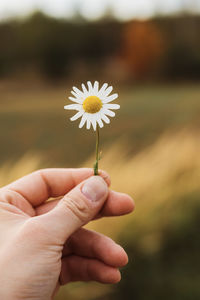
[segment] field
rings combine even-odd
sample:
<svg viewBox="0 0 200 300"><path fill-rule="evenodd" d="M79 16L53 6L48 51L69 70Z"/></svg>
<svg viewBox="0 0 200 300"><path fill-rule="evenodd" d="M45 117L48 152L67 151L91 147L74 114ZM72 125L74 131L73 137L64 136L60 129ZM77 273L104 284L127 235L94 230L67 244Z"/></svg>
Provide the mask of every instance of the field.
<svg viewBox="0 0 200 300"><path fill-rule="evenodd" d="M67 96L70 92L70 85L61 85L57 87L45 86L31 86L15 84L10 85L3 82L0 86L1 99L0 102L0 125L1 129L0 134L1 145L0 154L0 163L5 162L5 160L12 160L21 157L29 151L34 152L44 155L47 160L46 164L74 166L77 166L88 158L94 151L94 134L83 129L81 131L77 128L77 124L70 123L69 118L73 113L64 111L63 107L67 102ZM102 150L107 149L107 144L109 145L118 140L126 140L131 148L131 155L151 144L165 131L173 130L199 125L200 101L200 87L197 85L176 85L174 86L154 86L124 87L119 90L121 109L117 116L112 122L111 126L103 128L101 134Z"/></svg>
<svg viewBox="0 0 200 300"><path fill-rule="evenodd" d="M140 300L147 299L189 299L196 300L200 298L199 252L200 248L199 232L200 220L200 158L199 154L200 144L200 85L184 83L184 84L128 86L119 88L119 101L121 109L112 123L101 130L101 147L103 154L100 167L106 169L111 175L113 189L129 193L135 199L136 209L134 213L129 216L118 218L103 219L92 223L89 227L107 234L120 241L128 252L130 260L129 265L124 269L121 283L116 286L103 286L93 283L82 284L76 283L62 289L56 299L89 300L136 299ZM64 111L63 107L67 102L67 96L70 91L70 84L60 84L56 86L44 85L30 85L6 82L1 82L0 87L0 138L1 142L0 153L0 186L40 167L65 167L92 166L94 159L95 136L93 132L78 128L78 124L69 121L70 112Z"/></svg>

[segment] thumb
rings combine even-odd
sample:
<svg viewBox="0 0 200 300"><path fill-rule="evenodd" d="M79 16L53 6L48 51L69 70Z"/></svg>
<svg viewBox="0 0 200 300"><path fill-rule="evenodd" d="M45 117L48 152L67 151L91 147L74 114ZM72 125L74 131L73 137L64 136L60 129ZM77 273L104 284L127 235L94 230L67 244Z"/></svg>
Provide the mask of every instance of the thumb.
<svg viewBox="0 0 200 300"><path fill-rule="evenodd" d="M46 226L51 233L51 237L55 238L59 240L59 242L64 243L70 236L73 233L82 226L92 220L99 211L103 205L108 195L108 187L106 183L101 176L93 176L78 185L63 197L62 199L55 208L46 214L41 216Z"/></svg>

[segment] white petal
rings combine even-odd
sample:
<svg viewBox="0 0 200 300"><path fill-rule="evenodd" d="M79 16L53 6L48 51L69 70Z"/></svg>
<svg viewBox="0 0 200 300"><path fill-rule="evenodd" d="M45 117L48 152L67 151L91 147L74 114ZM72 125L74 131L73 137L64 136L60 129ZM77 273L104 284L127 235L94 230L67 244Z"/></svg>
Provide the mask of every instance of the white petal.
<svg viewBox="0 0 200 300"><path fill-rule="evenodd" d="M107 83L106 84L105 82L99 91L99 96L100 94L101 96L102 92L103 94L106 89L108 85Z"/></svg>
<svg viewBox="0 0 200 300"><path fill-rule="evenodd" d="M113 88L114 87L110 86L105 90L104 95L105 97L109 95L113 89Z"/></svg>
<svg viewBox="0 0 200 300"><path fill-rule="evenodd" d="M72 90L71 93L76 99L78 95Z"/></svg>
<svg viewBox="0 0 200 300"><path fill-rule="evenodd" d="M99 87L99 83L100 82L96 81L94 83L94 88L93 89L95 94L99 93L98 92Z"/></svg>
<svg viewBox="0 0 200 300"><path fill-rule="evenodd" d="M71 91L72 95L76 98L70 97L69 98L69 99L75 102L82 104L82 103L84 99L83 93L82 95L79 95L77 94L73 91Z"/></svg>
<svg viewBox="0 0 200 300"><path fill-rule="evenodd" d="M82 111L78 111L80 112L77 112L74 116L70 118L71 121L75 121L76 120L82 116L84 112Z"/></svg>
<svg viewBox="0 0 200 300"><path fill-rule="evenodd" d="M118 104L104 104L103 107L107 109L119 109L120 107L120 105Z"/></svg>
<svg viewBox="0 0 200 300"><path fill-rule="evenodd" d="M66 105L65 104L64 109L71 110L81 110L81 105L77 104L69 104L71 105Z"/></svg>
<svg viewBox="0 0 200 300"><path fill-rule="evenodd" d="M84 125L87 119L86 114L83 114L81 121L79 125L79 128L82 128Z"/></svg>
<svg viewBox="0 0 200 300"><path fill-rule="evenodd" d="M115 113L107 109L103 108L103 112L106 116L107 115L111 117L114 117L115 115Z"/></svg>
<svg viewBox="0 0 200 300"><path fill-rule="evenodd" d="M100 117L97 119L97 120L99 127L102 128L104 126L102 121Z"/></svg>
<svg viewBox="0 0 200 300"><path fill-rule="evenodd" d="M105 115L102 113L101 114L101 119L107 124L111 123L110 122L109 118Z"/></svg>
<svg viewBox="0 0 200 300"><path fill-rule="evenodd" d="M93 117L91 120L91 121L94 131L96 131L96 118Z"/></svg>
<svg viewBox="0 0 200 300"><path fill-rule="evenodd" d="M86 128L89 130L91 126L91 121L89 116L87 116L87 121Z"/></svg>
<svg viewBox="0 0 200 300"><path fill-rule="evenodd" d="M74 87L73 86L73 90L77 93L76 94L81 97L82 96L83 96L82 90L81 92L78 88Z"/></svg>
<svg viewBox="0 0 200 300"><path fill-rule="evenodd" d="M88 86L88 91L90 95L93 91L93 88L91 82L89 81L87 82Z"/></svg>
<svg viewBox="0 0 200 300"><path fill-rule="evenodd" d="M118 99L118 94L116 93L112 95L110 95L110 96L105 98L103 101L103 103L108 103L116 99L117 97Z"/></svg>
<svg viewBox="0 0 200 300"><path fill-rule="evenodd" d="M92 125L92 121L93 119L96 120L95 114L96 116L96 114L85 113L87 121L86 128L89 129L90 129L91 125Z"/></svg>
<svg viewBox="0 0 200 300"><path fill-rule="evenodd" d="M70 100L74 102L82 104L80 103L82 103L81 100L73 98L74 97L69 97Z"/></svg>
<svg viewBox="0 0 200 300"><path fill-rule="evenodd" d="M88 94L88 92L84 84L82 84L82 89L84 94Z"/></svg>

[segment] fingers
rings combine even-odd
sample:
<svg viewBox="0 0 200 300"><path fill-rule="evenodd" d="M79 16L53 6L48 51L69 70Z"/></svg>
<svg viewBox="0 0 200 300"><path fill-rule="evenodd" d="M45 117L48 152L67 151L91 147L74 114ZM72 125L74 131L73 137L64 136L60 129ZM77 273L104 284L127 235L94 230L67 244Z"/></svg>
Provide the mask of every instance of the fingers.
<svg viewBox="0 0 200 300"><path fill-rule="evenodd" d="M108 196L108 198L104 205L102 209L95 218L98 218L106 216L118 216L130 213L134 210L134 204L133 200L129 195L122 193L117 192L110 190ZM51 210L57 205L61 198L59 199L53 200L45 203L35 208L36 212L36 215L40 215L46 213Z"/></svg>
<svg viewBox="0 0 200 300"><path fill-rule="evenodd" d="M6 188L14 191L20 194L26 199L34 206L38 206L50 197L56 197L64 195L78 184L89 177L93 175L93 169L86 168L74 169L65 169L59 168L61 169L46 169L37 171L22 178L12 183L5 187ZM99 171L101 177L102 176L109 186L110 183L110 179L107 173L103 171Z"/></svg>
<svg viewBox="0 0 200 300"><path fill-rule="evenodd" d="M20 194L12 190L6 189L1 189L0 192L0 202L2 202L10 204L14 207L19 209L21 211L30 216L35 216L35 211L29 202Z"/></svg>
<svg viewBox="0 0 200 300"><path fill-rule="evenodd" d="M134 203L133 199L128 195L124 193L121 193L110 190L109 193L108 200L107 200L102 208L102 209L96 217L97 218L103 217L106 216L118 216L127 214L132 212L133 211L135 206Z"/></svg>
<svg viewBox="0 0 200 300"><path fill-rule="evenodd" d="M36 207L35 206L36 215L38 215L38 216L46 213L52 210L59 202L63 197L61 196L62 197L57 198L59 199L51 200L40 205Z"/></svg>
<svg viewBox="0 0 200 300"><path fill-rule="evenodd" d="M36 217L36 222L42 222L43 226L45 226L53 238L60 244L64 244L67 239L77 230L82 226L87 223L94 218L94 217L102 207L107 198L108 194L108 187L104 180L99 176L93 176L82 182L78 185L63 197L56 207L47 213Z"/></svg>
<svg viewBox="0 0 200 300"><path fill-rule="evenodd" d="M63 257L72 254L78 255L84 257L97 259L108 265L115 267L120 267L125 266L128 262L128 258L126 253L122 247L117 244L111 239L99 233L82 228L81 228L71 236L64 246L63 253Z"/></svg>
<svg viewBox="0 0 200 300"><path fill-rule="evenodd" d="M62 264L60 277L60 281L61 285L63 285L71 281L97 281L103 283L116 283L120 281L121 277L120 273L118 269L107 265L95 259L84 258L79 256L71 255L73 256L66 257L62 259Z"/></svg>

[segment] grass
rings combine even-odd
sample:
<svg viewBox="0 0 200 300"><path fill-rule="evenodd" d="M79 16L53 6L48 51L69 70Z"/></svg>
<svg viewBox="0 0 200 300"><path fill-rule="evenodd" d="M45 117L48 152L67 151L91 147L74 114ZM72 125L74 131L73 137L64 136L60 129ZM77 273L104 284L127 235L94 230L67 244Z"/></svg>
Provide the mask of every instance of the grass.
<svg viewBox="0 0 200 300"><path fill-rule="evenodd" d="M6 160L18 159L30 151L43 153L47 160L47 164L63 166L77 166L88 158L94 151L94 143L95 135L84 129L78 130L78 121L74 124L68 120L72 113L64 111L63 107L67 102L70 86L61 85L57 87L45 86L41 85L37 86L26 85L2 84L0 87L1 98L0 107L0 136L1 143L0 152L0 164ZM131 153L136 153L152 143L165 131L169 129L179 129L185 127L192 126L199 127L200 101L200 87L197 85L182 85L174 86L148 86L128 87L119 89L119 101L121 105L121 110L117 112L117 117L112 120L112 126L107 126L101 130L101 144L105 149L119 138L126 139L131 147Z"/></svg>
<svg viewBox="0 0 200 300"><path fill-rule="evenodd" d="M130 194L136 201L136 210L132 215L116 218L107 218L93 222L88 227L102 232L112 237L123 244L129 254L130 262L123 272L122 282L117 287L111 286L104 286L94 283L76 283L62 289L56 299L88 300L101 299L105 300L120 299L160 299L199 299L200 295L199 282L199 254L200 247L198 235L200 208L200 159L199 155L200 143L199 136L200 86L184 85L171 86L152 86L121 89L120 94L120 100L122 108L110 127L104 128L101 133L102 139L103 158L100 162L100 167L107 170L110 174L112 179L112 188ZM92 166L94 161L94 134L85 130L81 131L67 120L68 114L61 109L64 104L63 95L64 87L50 88L30 89L2 90L3 100L1 108L1 150L0 186L40 167L59 166Z"/></svg>
<svg viewBox="0 0 200 300"><path fill-rule="evenodd" d="M112 179L112 188L129 193L135 199L136 209L134 213L128 216L102 219L91 223L88 227L108 235L121 242L129 253L130 263L128 268L124 270L122 282L117 288L110 286L105 287L94 283L78 283L70 285L66 288L62 288L56 299L64 299L69 298L73 300L88 299L119 299L125 284L125 290L131 290L132 286L142 294L143 286L148 287L147 277L160 279L157 274L151 275L144 273L140 274L140 270L144 268L146 263L151 264L149 272L158 264L169 240L175 240L180 249L168 249L167 253L173 257L178 256L170 270L167 266L162 266L162 285L170 279L163 278L168 274L173 282L177 282L177 285L181 284L179 278L186 281L187 286L186 295L195 289L197 295L192 299L198 299L200 292L198 288L197 264L200 247L198 243L198 225L194 223L196 214L200 213L200 188L199 184L200 174L200 163L199 150L200 144L198 131L183 130L179 132L167 132L153 144L130 158L129 145L118 142L108 148L101 163L102 168L108 169ZM24 157L13 165L5 164L0 170L0 184L3 185L19 177L40 167L44 158L31 154ZM82 165L87 166L93 162L93 156ZM192 281L187 273L195 273L196 279ZM195 240L196 244L192 249L188 248ZM151 289L159 286L153 281ZM136 283L131 281L131 277L135 278ZM179 286L179 296L182 291ZM176 293L176 298L171 299L179 299ZM180 258L184 259L179 263ZM150 292L148 297L152 297ZM143 299L139 297L135 299Z"/></svg>

